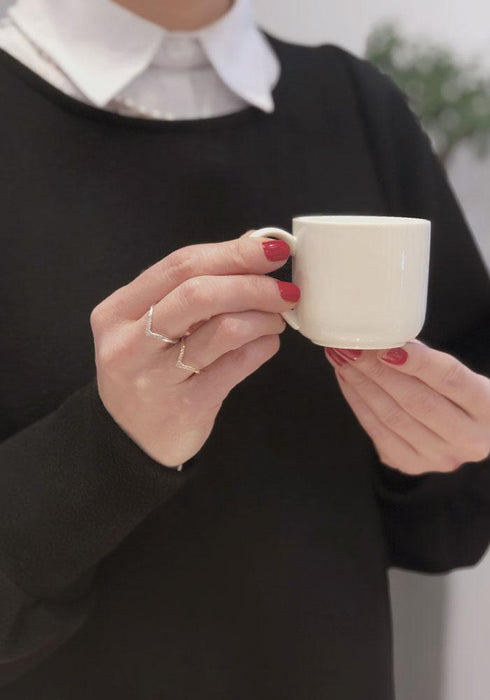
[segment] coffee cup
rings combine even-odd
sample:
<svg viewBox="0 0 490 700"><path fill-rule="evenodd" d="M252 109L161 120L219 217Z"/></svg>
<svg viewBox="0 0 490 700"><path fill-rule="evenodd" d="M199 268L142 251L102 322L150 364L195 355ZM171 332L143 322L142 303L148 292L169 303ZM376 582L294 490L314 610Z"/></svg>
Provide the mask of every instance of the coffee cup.
<svg viewBox="0 0 490 700"><path fill-rule="evenodd" d="M431 222L425 219L381 216L313 215L294 217L292 228L292 234L279 228L267 227L254 231L250 236L282 239L290 245L292 260L292 281L301 289L301 296L294 309L283 312L282 317L294 328L317 345L353 349L385 349L398 347L419 335L425 320L428 287Z"/></svg>

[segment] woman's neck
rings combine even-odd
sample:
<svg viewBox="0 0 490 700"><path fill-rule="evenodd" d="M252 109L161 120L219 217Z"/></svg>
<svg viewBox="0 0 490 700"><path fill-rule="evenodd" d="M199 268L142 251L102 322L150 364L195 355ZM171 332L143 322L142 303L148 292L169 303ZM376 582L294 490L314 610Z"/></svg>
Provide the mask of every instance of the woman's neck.
<svg viewBox="0 0 490 700"><path fill-rule="evenodd" d="M117 4L144 18L169 30L191 31L202 27L215 21L225 14L232 4L234 0L112 0Z"/></svg>

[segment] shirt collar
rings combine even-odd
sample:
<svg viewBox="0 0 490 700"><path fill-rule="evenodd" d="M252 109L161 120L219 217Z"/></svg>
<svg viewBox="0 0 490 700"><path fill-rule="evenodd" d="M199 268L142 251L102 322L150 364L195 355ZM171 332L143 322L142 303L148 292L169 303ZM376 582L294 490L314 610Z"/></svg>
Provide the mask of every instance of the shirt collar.
<svg viewBox="0 0 490 700"><path fill-rule="evenodd" d="M188 36L198 40L207 58L225 84L247 102L267 112L274 110L272 91L280 74L280 64L268 42L255 24L249 0L236 0L228 12L212 24L191 32L172 32L135 14L108 0L18 0L7 12L13 22L62 69L87 98L99 107L103 107L153 62L165 37L171 35Z"/></svg>

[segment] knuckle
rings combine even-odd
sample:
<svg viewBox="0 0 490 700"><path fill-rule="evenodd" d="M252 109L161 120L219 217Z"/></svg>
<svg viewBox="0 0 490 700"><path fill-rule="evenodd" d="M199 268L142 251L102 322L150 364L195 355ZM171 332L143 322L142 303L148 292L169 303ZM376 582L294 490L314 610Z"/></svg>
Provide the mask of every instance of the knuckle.
<svg viewBox="0 0 490 700"><path fill-rule="evenodd" d="M91 311L90 316L90 323L92 330L95 330L99 328L101 318L101 314L99 305L98 305Z"/></svg>
<svg viewBox="0 0 490 700"><path fill-rule="evenodd" d="M349 382L353 385L362 389L365 386L369 386L371 380L364 374L360 371L350 372Z"/></svg>
<svg viewBox="0 0 490 700"><path fill-rule="evenodd" d="M376 364L369 366L366 375L366 379L368 379L385 390L386 385L385 378L386 380L386 375L389 370L382 366L378 361Z"/></svg>
<svg viewBox="0 0 490 700"><path fill-rule="evenodd" d="M465 369L463 365L457 361L453 361L455 362L451 362L445 371L442 378L442 384L449 389L457 390L463 387L465 379Z"/></svg>
<svg viewBox="0 0 490 700"><path fill-rule="evenodd" d="M375 380L380 378L386 374L386 369L380 362L375 360L374 362L370 362L370 364L366 366L370 377ZM361 360L362 362L362 357Z"/></svg>
<svg viewBox="0 0 490 700"><path fill-rule="evenodd" d="M410 413L424 418L435 412L437 408L437 397L427 392L418 391L408 395L404 403L408 412Z"/></svg>
<svg viewBox="0 0 490 700"><path fill-rule="evenodd" d="M274 296L277 296L278 292L277 286L277 282L271 279L270 283L268 279L267 280L265 275L248 275L248 280L251 291L254 296L260 300L262 300L269 290L271 286L273 289Z"/></svg>
<svg viewBox="0 0 490 700"><path fill-rule="evenodd" d="M234 267L240 270L247 270L250 266L250 245L248 242L247 237L242 236L232 242L231 251L232 263Z"/></svg>
<svg viewBox="0 0 490 700"><path fill-rule="evenodd" d="M171 253L164 259L163 264L169 266L174 274L179 279L190 279L195 273L195 262L194 255L191 255L190 246L186 246L176 250Z"/></svg>
<svg viewBox="0 0 490 700"><path fill-rule="evenodd" d="M204 306L210 299L209 287L205 278L201 277L193 277L186 280L181 286L181 293L182 299L185 305L194 306Z"/></svg>
<svg viewBox="0 0 490 700"><path fill-rule="evenodd" d="M231 338L235 340L241 340L245 338L246 334L246 325L238 317L231 315L222 315L218 321L218 325L217 332L220 337L227 340Z"/></svg>
<svg viewBox="0 0 490 700"><path fill-rule="evenodd" d="M101 330L105 325L107 318L107 314L104 303L100 302L91 312L90 317L90 324L91 328L94 333L100 333Z"/></svg>
<svg viewBox="0 0 490 700"><path fill-rule="evenodd" d="M411 420L407 413L404 410L397 406L393 406L385 410L383 417L383 421L390 429L401 430L407 428L411 422Z"/></svg>

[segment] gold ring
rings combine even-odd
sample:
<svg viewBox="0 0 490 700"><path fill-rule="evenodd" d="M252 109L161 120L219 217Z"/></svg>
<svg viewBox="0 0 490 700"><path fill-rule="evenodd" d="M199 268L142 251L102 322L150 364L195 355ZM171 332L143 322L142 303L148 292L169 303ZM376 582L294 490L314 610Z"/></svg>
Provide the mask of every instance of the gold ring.
<svg viewBox="0 0 490 700"><path fill-rule="evenodd" d="M174 344L178 343L180 339L172 339L165 336L161 334L157 333L152 330L152 322L154 306L152 305L148 312L147 319L147 323L145 331L146 335L157 338L165 343Z"/></svg>
<svg viewBox="0 0 490 700"><path fill-rule="evenodd" d="M186 370L188 370L194 373L198 374L202 371L190 365L187 365L182 362L185 350L185 342L183 338L181 338L181 345L178 359L176 363L176 367Z"/></svg>

